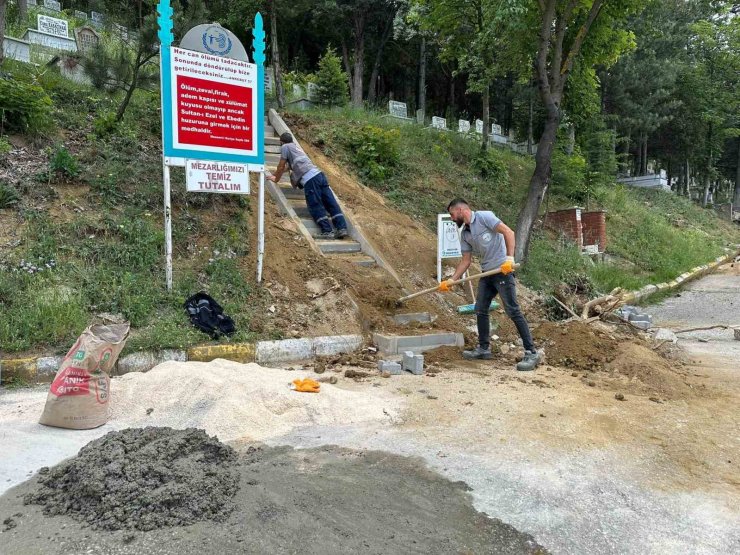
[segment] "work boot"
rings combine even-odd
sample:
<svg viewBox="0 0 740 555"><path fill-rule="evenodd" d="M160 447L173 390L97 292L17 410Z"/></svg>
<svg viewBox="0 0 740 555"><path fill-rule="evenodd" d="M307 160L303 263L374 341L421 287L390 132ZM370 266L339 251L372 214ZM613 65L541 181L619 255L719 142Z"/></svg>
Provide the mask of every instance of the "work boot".
<svg viewBox="0 0 740 555"><path fill-rule="evenodd" d="M490 349L484 349L479 346L472 350L467 350L463 351L463 358L467 360L474 360L476 359L487 360L492 358L492 354Z"/></svg>
<svg viewBox="0 0 740 555"><path fill-rule="evenodd" d="M325 231L327 232L322 232L318 234L317 239L328 240L334 239L335 237L334 232L330 231Z"/></svg>
<svg viewBox="0 0 740 555"><path fill-rule="evenodd" d="M541 354L535 351L526 350L523 359L518 363L516 367L518 371L530 371L534 370L539 363L541 359Z"/></svg>
<svg viewBox="0 0 740 555"><path fill-rule="evenodd" d="M335 238L338 239L342 239L348 236L348 232L346 228L341 228L343 229L337 229L335 232Z"/></svg>

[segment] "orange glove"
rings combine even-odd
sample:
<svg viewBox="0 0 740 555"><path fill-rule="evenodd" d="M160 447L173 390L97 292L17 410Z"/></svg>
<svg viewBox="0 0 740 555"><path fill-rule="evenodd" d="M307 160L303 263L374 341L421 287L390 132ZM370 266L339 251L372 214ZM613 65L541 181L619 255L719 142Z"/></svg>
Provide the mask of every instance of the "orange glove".
<svg viewBox="0 0 740 555"><path fill-rule="evenodd" d="M447 280L441 281L438 287L438 291L441 292L447 292L451 291L451 287L453 286L453 282L452 278Z"/></svg>
<svg viewBox="0 0 740 555"><path fill-rule="evenodd" d="M305 379L297 379L292 382L292 388L296 391L303 392L307 392L318 393L320 390L320 384L314 380L307 378Z"/></svg>
<svg viewBox="0 0 740 555"><path fill-rule="evenodd" d="M514 257L508 257L507 255L505 262L501 266L501 273L506 275L515 271L514 266L515 262Z"/></svg>

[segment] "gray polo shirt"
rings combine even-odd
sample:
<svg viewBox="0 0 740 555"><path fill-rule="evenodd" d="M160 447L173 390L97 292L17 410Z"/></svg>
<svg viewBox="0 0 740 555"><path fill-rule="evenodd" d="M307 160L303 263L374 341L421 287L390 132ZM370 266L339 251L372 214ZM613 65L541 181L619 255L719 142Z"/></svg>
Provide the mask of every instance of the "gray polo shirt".
<svg viewBox="0 0 740 555"><path fill-rule="evenodd" d="M492 211L473 211L470 224L464 225L461 234L461 249L462 253L471 252L479 258L482 270L487 271L499 268L506 261L506 247L503 235L494 230L501 221Z"/></svg>
<svg viewBox="0 0 740 555"><path fill-rule="evenodd" d="M311 179L321 172L312 162L300 146L296 142L283 144L281 148L281 159L286 160L289 165L291 170L304 186L310 179Z"/></svg>

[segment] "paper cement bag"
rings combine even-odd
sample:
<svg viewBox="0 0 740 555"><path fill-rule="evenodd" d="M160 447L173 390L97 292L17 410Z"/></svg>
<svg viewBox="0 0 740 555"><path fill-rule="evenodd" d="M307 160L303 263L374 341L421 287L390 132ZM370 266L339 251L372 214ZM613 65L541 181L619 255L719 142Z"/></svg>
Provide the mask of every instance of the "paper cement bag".
<svg viewBox="0 0 740 555"><path fill-rule="evenodd" d="M40 423L51 426L74 429L88 429L102 426L109 419L110 373L125 344L129 331L129 323L120 324L94 324L85 329L62 361L60 368L52 382Z"/></svg>

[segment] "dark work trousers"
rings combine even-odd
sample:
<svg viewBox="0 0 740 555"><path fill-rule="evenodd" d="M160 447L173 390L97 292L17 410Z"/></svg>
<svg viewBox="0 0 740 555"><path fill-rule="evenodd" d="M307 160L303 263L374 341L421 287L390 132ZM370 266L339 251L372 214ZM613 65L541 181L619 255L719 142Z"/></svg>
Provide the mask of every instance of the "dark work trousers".
<svg viewBox="0 0 740 555"><path fill-rule="evenodd" d="M309 212L313 219L317 224L322 232L331 232L335 228L338 230L348 228L344 216L328 183L324 174L320 173L308 181L304 186L304 192Z"/></svg>
<svg viewBox="0 0 740 555"><path fill-rule="evenodd" d="M475 306L480 347L484 349L490 349L490 319L489 312L491 303L494 298L498 294L508 317L513 321L523 342L524 348L532 352L536 351L528 325L516 300L516 287L514 273L505 275L501 274L487 276L480 279L478 287L478 294Z"/></svg>

